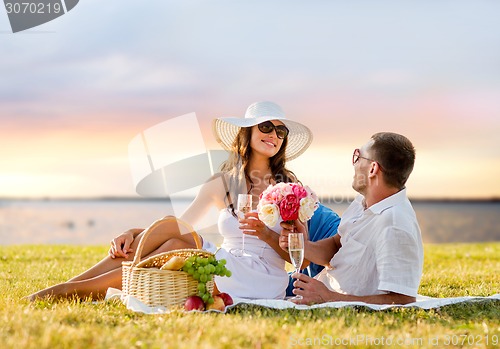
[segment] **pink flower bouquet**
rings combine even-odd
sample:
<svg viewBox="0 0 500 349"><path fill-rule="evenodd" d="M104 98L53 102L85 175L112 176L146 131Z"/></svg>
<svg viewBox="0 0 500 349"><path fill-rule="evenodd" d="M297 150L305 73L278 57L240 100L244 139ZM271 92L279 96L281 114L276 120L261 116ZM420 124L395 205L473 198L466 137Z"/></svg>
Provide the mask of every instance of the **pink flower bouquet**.
<svg viewBox="0 0 500 349"><path fill-rule="evenodd" d="M296 183L277 183L279 184L269 186L260 196L259 202L257 207L259 219L265 223L269 227L273 227L277 224L279 219L290 222L299 219L304 222L310 219L318 207L318 199L315 193L309 187Z"/></svg>

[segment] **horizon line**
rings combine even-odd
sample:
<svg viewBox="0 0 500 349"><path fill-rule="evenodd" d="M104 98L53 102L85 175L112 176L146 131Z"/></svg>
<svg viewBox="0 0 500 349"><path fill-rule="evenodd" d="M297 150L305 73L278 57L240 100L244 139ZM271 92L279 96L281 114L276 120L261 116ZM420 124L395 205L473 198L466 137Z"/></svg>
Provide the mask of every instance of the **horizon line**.
<svg viewBox="0 0 500 349"><path fill-rule="evenodd" d="M153 197L131 196L106 196L84 197L79 196L71 197L0 197L0 201L168 201L172 199L168 197ZM409 200L413 202L483 202L493 203L500 202L500 196L492 196L490 197L409 197ZM354 200L355 196L349 197L337 197L326 196L318 198L321 203L332 204L350 203ZM181 197L176 197L176 199L185 200L193 200L195 196L185 196Z"/></svg>

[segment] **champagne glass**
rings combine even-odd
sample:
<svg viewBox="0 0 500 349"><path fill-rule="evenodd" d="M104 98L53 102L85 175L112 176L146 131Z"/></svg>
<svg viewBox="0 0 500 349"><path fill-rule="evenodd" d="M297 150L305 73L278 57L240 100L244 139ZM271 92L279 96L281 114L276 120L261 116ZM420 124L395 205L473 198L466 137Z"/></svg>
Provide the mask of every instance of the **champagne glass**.
<svg viewBox="0 0 500 349"><path fill-rule="evenodd" d="M303 262L304 256L304 238L302 233L290 233L288 236L288 248L291 262L295 268L295 273L300 273L300 268ZM302 299L302 296L298 295L290 299L295 300Z"/></svg>
<svg viewBox="0 0 500 349"><path fill-rule="evenodd" d="M239 194L238 196L237 207L237 211L238 219L241 220L245 218L245 214L252 211L252 195L248 194ZM233 255L238 256L248 256L244 249L245 239L245 235L243 232L242 241L242 248L240 249L235 249L232 251Z"/></svg>

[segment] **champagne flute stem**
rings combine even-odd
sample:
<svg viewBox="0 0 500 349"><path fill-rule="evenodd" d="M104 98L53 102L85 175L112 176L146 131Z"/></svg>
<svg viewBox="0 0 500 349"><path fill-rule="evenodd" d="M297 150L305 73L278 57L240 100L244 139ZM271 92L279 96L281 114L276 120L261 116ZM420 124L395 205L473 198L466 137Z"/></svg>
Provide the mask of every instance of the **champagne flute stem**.
<svg viewBox="0 0 500 349"><path fill-rule="evenodd" d="M304 298L300 295L295 295L294 299L301 299ZM300 273L300 268L299 266L296 270L296 273Z"/></svg>

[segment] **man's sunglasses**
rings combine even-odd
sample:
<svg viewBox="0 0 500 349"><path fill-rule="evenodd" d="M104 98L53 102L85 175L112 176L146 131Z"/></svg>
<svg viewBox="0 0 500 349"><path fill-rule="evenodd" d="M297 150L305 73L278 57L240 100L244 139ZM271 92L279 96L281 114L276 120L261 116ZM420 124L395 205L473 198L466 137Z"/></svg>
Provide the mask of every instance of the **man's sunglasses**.
<svg viewBox="0 0 500 349"><path fill-rule="evenodd" d="M283 139L286 138L289 133L289 129L286 126L282 125L275 126L271 121L266 121L259 124L258 123L258 128L262 133L266 134L271 133L274 129L276 132L276 134L279 139Z"/></svg>
<svg viewBox="0 0 500 349"><path fill-rule="evenodd" d="M376 162L382 171L384 171L384 169L381 164L377 161L369 158L364 157L360 155L360 149L355 149L353 153L352 160L352 164L354 165L358 162L360 158L363 159L374 162Z"/></svg>

